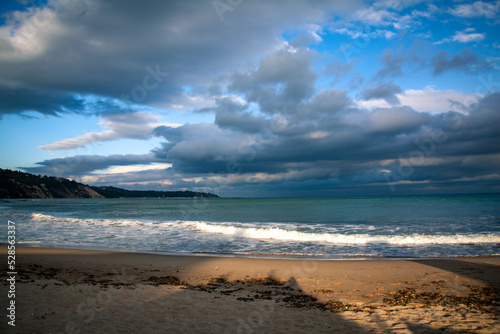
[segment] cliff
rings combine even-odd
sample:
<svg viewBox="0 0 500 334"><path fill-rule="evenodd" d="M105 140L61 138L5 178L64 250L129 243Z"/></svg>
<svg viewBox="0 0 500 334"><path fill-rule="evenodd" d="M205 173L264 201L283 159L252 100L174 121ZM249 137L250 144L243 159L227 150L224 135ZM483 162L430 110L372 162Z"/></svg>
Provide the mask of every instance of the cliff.
<svg viewBox="0 0 500 334"><path fill-rule="evenodd" d="M0 198L99 198L119 198L124 197L128 198L141 197L160 198L167 197L185 197L189 198L198 197L219 197L216 195L208 193L186 191L138 191L128 190L112 187L94 187L76 182L65 178L36 175L15 171L0 169Z"/></svg>

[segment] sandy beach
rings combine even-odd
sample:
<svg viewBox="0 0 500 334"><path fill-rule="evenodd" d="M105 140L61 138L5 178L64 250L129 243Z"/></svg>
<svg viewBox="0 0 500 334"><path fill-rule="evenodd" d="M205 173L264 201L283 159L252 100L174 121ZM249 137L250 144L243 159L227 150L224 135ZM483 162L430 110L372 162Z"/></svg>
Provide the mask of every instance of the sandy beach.
<svg viewBox="0 0 500 334"><path fill-rule="evenodd" d="M500 333L499 314L500 258L474 258L407 260L306 260L196 256L184 256L45 248L16 248L15 300L16 310L15 327L8 325L5 315L0 326L2 333L338 333L346 332L355 333ZM2 268L2 301L8 293L7 268L5 263ZM3 245L2 252L6 259L7 249Z"/></svg>

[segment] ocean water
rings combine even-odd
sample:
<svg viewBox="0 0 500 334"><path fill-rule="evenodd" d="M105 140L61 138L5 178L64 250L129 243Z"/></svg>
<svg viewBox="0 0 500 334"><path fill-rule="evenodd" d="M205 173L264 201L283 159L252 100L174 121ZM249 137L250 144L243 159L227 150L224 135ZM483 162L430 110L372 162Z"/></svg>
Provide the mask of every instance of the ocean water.
<svg viewBox="0 0 500 334"><path fill-rule="evenodd" d="M62 199L40 200L1 200L0 207L2 242L7 243L7 220L15 221L17 245L36 247L55 247L165 253L302 257L342 259L349 258L410 258L487 256L500 255L500 195L483 195L337 197L331 198L205 199Z"/></svg>

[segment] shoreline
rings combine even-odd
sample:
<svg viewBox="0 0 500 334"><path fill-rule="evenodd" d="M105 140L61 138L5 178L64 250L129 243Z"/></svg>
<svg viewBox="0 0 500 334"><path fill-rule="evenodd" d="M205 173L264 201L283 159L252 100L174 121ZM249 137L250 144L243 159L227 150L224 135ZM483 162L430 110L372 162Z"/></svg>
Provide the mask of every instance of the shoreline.
<svg viewBox="0 0 500 334"><path fill-rule="evenodd" d="M6 333L36 332L40 331L69 333L106 331L111 333L136 332L142 329L155 333L248 333L259 332L296 333L312 332L325 333L334 331L366 333L370 331L406 333L463 332L491 333L500 330L498 319L500 312L500 257L471 258L344 260L285 259L176 255L73 249L26 247L16 247L16 284L17 326ZM7 276L6 261L2 261L2 276ZM2 253L7 261L7 246L1 246Z"/></svg>
<svg viewBox="0 0 500 334"><path fill-rule="evenodd" d="M445 257L441 256L427 257L408 257L369 255L346 255L342 257L332 257L329 255L292 254L270 254L244 253L200 252L180 252L171 251L167 252L139 250L135 251L130 250L108 249L84 248L53 247L48 245L34 246L22 246L23 243L18 243L17 248L30 248L71 250L92 251L112 252L117 253L146 254L172 256L212 257L231 258L248 258L263 259L286 260L302 260L325 261L376 261L385 260L389 261L398 260L404 261L419 260L471 259L492 258L496 258L500 259L500 254L484 255L475 255L455 256ZM9 244L4 243L0 243L0 247L5 247Z"/></svg>

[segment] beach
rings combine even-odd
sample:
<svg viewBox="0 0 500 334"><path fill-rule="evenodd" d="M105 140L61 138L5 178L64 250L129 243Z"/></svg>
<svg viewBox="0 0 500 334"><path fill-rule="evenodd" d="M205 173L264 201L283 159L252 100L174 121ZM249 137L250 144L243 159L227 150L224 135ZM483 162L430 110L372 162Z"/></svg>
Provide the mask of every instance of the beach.
<svg viewBox="0 0 500 334"><path fill-rule="evenodd" d="M327 333L338 332L361 333L432 333L436 332L463 333L500 333L499 321L500 257L421 259L333 260L298 259L253 257L190 256L66 249L17 247L16 255L15 296L15 327L8 325L5 315L0 328L7 333L303 333ZM7 269L4 264L1 295L6 297L9 287ZM7 247L1 246L2 254L7 255Z"/></svg>

